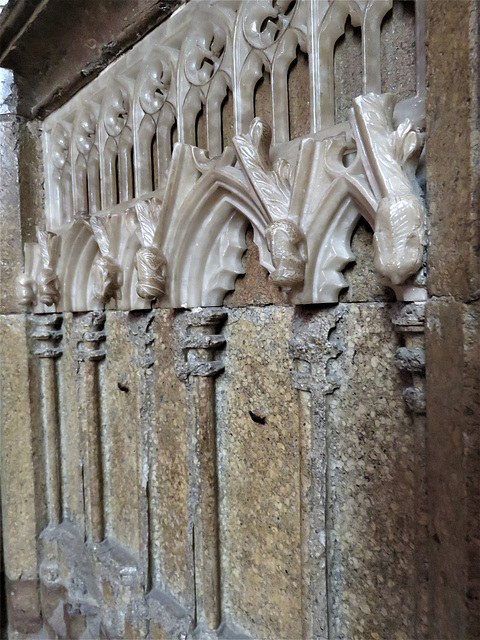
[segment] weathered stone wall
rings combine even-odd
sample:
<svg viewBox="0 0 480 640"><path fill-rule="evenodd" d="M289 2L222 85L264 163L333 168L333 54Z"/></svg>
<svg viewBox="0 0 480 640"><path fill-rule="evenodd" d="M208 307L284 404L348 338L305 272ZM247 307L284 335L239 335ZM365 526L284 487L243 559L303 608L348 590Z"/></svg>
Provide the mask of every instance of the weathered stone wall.
<svg viewBox="0 0 480 640"><path fill-rule="evenodd" d="M422 401L422 320L408 317L373 270L371 230L361 222L351 244L358 262L345 271L349 286L336 306L294 308L285 304L280 290L269 282L248 231L245 270L221 310L120 312L27 316L18 312L15 277L21 271L23 242L31 240L43 208L37 122L19 117L8 87L0 119L1 283L2 518L9 633L10 638L185 638L196 624L208 627L221 622L222 637L344 639L477 638L479 627L479 439L478 168L478 3L427 1L428 89L427 168L430 235L427 266L430 298L426 304L426 418ZM343 49L356 46L353 28L336 52L339 98L356 91L356 66L347 64ZM390 30L384 47L399 48L408 62L412 44L398 36L400 27ZM397 66L405 94L409 92L408 64ZM404 24L400 19L398 6L387 23Z"/></svg>
<svg viewBox="0 0 480 640"><path fill-rule="evenodd" d="M228 309L222 331L227 342L221 355L226 370L218 376L213 397L218 458L218 511L220 598L223 620L255 637L301 638L303 623L319 637L339 638L360 638L371 632L381 637L422 637L425 611L417 611L421 579L417 572L417 555L424 545L425 528L417 525L419 513L417 465L423 465L414 425L401 396L403 381L394 358L400 342L390 319L396 307L382 302L313 310L276 306ZM4 399L3 470L6 567L10 593L22 593L25 600L12 596L10 623L18 638L44 627L64 637L128 636L128 628L143 638L150 622L151 637L169 637L169 629L186 632L195 615L193 559L199 542L197 504L199 486L188 480L201 473L209 451L198 451L191 417L197 392L177 378L185 360L177 342L185 339L181 322L188 314L158 310L147 313L107 312L99 359L88 360L81 347L90 316L65 314L62 325L61 355L54 359L28 355L26 335L38 334L38 322L16 314L3 316L3 343L8 365L4 370ZM48 395L45 390L51 365L58 392ZM302 375L302 363L310 363L308 392ZM39 592L37 588L37 553L41 559ZM217 562L209 558L206 572L214 571ZM54 439L49 452L45 447L45 437ZM97 395L91 385L96 368ZM49 456L61 451L55 466ZM56 432L47 435L53 420ZM51 498L60 484L58 499Z"/></svg>

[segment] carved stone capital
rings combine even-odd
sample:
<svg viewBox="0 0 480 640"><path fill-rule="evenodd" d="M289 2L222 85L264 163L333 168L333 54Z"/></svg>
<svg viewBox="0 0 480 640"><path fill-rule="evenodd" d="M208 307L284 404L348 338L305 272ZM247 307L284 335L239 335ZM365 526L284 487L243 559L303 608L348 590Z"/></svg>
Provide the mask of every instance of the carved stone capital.
<svg viewBox="0 0 480 640"><path fill-rule="evenodd" d="M217 358L217 351L225 346L225 338L219 331L227 317L227 313L222 310L212 309L204 309L206 310L186 312L185 316L180 319L181 324L179 337L177 343L182 354L180 364L177 368L177 374L181 380L186 381L189 376L212 377L220 373L224 368L223 362Z"/></svg>
<svg viewBox="0 0 480 640"><path fill-rule="evenodd" d="M78 343L77 350L77 357L79 361L83 361L88 360L93 361L102 360L106 354L103 344L106 339L105 326L106 317L104 312L94 311L86 316L84 324L85 330L82 335L82 340Z"/></svg>
<svg viewBox="0 0 480 640"><path fill-rule="evenodd" d="M294 223L287 219L284 219L275 221L268 226L265 234L267 246L272 255L272 259L275 270L271 272L270 277L272 281L283 289L288 292L293 288L302 284L305 276L306 248L307 245L305 235Z"/></svg>
<svg viewBox="0 0 480 640"><path fill-rule="evenodd" d="M425 313L425 303L418 302L405 305L400 305L393 311L392 321L395 328L402 336L404 345L397 349L395 360L397 367L401 370L412 374L412 385L404 390L403 395L406 404L409 410L417 414L425 414L426 410L425 377L425 354L424 335Z"/></svg>
<svg viewBox="0 0 480 640"><path fill-rule="evenodd" d="M50 306L57 304L60 299L60 282L57 276L56 269L58 260L60 256L60 248L61 238L52 232L37 229L38 242L41 254L42 266L37 278L38 292L38 297L43 304Z"/></svg>
<svg viewBox="0 0 480 640"><path fill-rule="evenodd" d="M153 198L136 204L135 208L141 232L142 247L137 250L135 262L138 278L136 289L139 296L147 300L161 299L166 291L167 265L167 260L159 245L160 241L159 232L162 206L158 199Z"/></svg>
<svg viewBox="0 0 480 640"><path fill-rule="evenodd" d="M35 316L35 327L32 336L35 342L34 354L42 358L56 358L62 355L62 349L60 345L63 336L62 329L63 317L60 315L53 315Z"/></svg>

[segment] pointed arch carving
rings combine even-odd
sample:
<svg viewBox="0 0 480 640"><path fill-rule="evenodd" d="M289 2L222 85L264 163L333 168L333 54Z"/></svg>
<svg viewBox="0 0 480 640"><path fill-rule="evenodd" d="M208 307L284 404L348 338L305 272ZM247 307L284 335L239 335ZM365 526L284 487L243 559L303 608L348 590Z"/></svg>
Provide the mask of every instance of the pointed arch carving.
<svg viewBox="0 0 480 640"><path fill-rule="evenodd" d="M425 293L410 282L422 264L425 212L415 173L423 142L423 63L418 62L417 96L399 102L393 95L381 94L380 29L392 0L319 0L314 3L304 0L234 0L230 2L192 0L45 121L44 138L47 196L45 231L55 235L59 256L48 263L49 282L58 282L58 295L42 296L39 284L46 269L39 244L26 244L25 272L20 275L19 294L23 307L38 312L54 309L81 311L100 308L147 309L153 301L165 307L219 306L241 272L247 225L252 225L262 264L291 304L334 303L345 284L341 271L353 257L349 242L359 216L364 216L374 231L375 265L384 279L403 299L420 299ZM363 93L354 100L349 121L334 123L333 53L348 16L362 32ZM289 140L288 72L299 51L308 55L311 102L307 136ZM269 72L273 130L255 116L255 87L265 68ZM233 100L231 147L225 144L223 104L230 94ZM156 222L153 237L144 229L149 214Z"/></svg>

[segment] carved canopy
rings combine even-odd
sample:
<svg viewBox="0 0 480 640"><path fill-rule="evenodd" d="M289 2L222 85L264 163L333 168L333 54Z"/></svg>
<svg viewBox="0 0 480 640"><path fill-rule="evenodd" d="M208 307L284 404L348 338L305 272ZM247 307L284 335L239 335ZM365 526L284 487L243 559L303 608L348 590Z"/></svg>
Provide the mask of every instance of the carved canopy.
<svg viewBox="0 0 480 640"><path fill-rule="evenodd" d="M375 266L403 299L422 299L423 291L407 283L422 265L424 237L424 208L414 172L422 149L423 87L422 67L417 70L417 92L409 98L382 93L381 24L393 0L265 0L251 1L192 0L44 122L46 201L45 230L38 231L38 242L25 247L25 272L19 278L19 294L25 309L82 311L99 308L147 309L155 298L164 308L220 305L242 270L246 228L252 225L261 263L292 304L334 303L345 284L341 269L354 258L350 248L351 235L360 215L374 228ZM349 120L336 116L333 51L348 18L362 32L363 92L353 102ZM289 71L299 55L308 58L309 90L309 121L306 136L291 138ZM260 109L256 93L260 83L267 84L269 108ZM421 11L417 9L417 47L422 47Z"/></svg>

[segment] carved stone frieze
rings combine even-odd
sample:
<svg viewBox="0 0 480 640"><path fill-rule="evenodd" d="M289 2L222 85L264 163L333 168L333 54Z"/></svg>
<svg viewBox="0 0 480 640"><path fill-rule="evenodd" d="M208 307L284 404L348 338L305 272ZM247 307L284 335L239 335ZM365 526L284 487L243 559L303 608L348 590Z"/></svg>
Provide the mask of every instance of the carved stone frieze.
<svg viewBox="0 0 480 640"><path fill-rule="evenodd" d="M415 173L422 146L424 65L418 63L416 96L407 98L382 93L380 44L382 21L392 6L391 0L360 2L299 0L292 2L235 0L231 2L192 0L44 122L44 143L47 193L46 232L39 233L39 245L25 245L25 273L19 276L19 298L24 308L44 313L53 304L57 310L85 311L102 307L128 310L148 308L153 300L165 308L221 305L242 267L246 228L251 224L262 264L291 304L334 303L346 283L341 271L354 257L350 248L351 235L360 215L374 228L375 267L402 300L422 300L426 294L408 280L422 267L425 213ZM362 30L363 94L354 99L350 120L336 122L333 60L336 42L343 35L348 18ZM289 70L301 52L309 56L310 132L301 137L290 137ZM269 84L271 104L263 115L257 101L257 86L260 81ZM226 135L224 104L232 104L232 131ZM419 48L423 29L418 28Z"/></svg>

